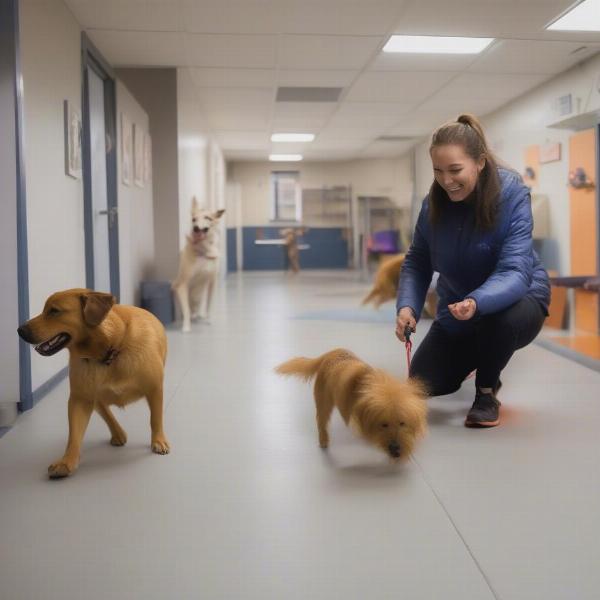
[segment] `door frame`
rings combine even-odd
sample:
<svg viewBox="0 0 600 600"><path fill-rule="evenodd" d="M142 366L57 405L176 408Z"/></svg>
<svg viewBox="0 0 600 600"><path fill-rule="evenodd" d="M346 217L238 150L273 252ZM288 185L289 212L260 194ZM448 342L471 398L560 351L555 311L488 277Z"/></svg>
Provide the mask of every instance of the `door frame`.
<svg viewBox="0 0 600 600"><path fill-rule="evenodd" d="M88 73L91 68L104 82L104 101L106 134L111 146L106 155L107 197L107 204L109 228L109 260L111 292L119 302L120 292L118 217L117 169L117 139L116 88L114 71L85 33L83 31L81 44L82 58L82 120L83 128L82 135L84 204L85 254L86 260L86 286L91 289L95 289L94 263L91 164L91 153ZM110 226L111 218L115 224Z"/></svg>

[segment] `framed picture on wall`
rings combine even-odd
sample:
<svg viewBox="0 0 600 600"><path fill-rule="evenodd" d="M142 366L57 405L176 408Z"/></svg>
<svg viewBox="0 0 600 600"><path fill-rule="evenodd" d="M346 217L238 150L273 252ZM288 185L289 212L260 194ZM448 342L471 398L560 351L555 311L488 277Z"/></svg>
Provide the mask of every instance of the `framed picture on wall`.
<svg viewBox="0 0 600 600"><path fill-rule="evenodd" d="M69 100L64 100L65 148L65 173L70 176L76 179L80 179L82 175L82 123L81 114Z"/></svg>
<svg viewBox="0 0 600 600"><path fill-rule="evenodd" d="M134 123L133 128L133 143L134 151L133 155L134 171L134 183L139 187L144 187L144 132L139 125Z"/></svg>
<svg viewBox="0 0 600 600"><path fill-rule="evenodd" d="M152 146L151 137L149 133L145 133L144 138L144 153L143 174L143 178L144 184L149 184L152 180Z"/></svg>
<svg viewBox="0 0 600 600"><path fill-rule="evenodd" d="M133 153L132 130L131 123L125 114L121 112L121 175L122 183L126 185L131 185L132 175L132 157Z"/></svg>

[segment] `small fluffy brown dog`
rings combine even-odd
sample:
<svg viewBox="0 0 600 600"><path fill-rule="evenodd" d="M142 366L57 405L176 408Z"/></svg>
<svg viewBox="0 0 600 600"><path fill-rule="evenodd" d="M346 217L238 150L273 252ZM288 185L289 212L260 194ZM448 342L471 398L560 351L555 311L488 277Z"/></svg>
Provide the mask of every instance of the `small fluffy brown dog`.
<svg viewBox="0 0 600 600"><path fill-rule="evenodd" d="M69 437L64 456L49 466L48 473L51 478L65 477L73 473L79 465L81 443L91 415L95 409L110 429L112 446L123 446L127 440L127 435L110 411L110 404L122 407L145 396L150 409L151 425L151 446L154 453L167 454L170 448L163 430L163 377L167 346L164 329L159 320L147 311L133 306L115 305L115 299L111 294L96 292L86 289L72 289L53 294L47 300L41 314L23 324L18 330L20 337L30 344L36 344L35 351L44 356L51 356L66 347L69 351L70 395L68 405Z"/></svg>
<svg viewBox="0 0 600 600"><path fill-rule="evenodd" d="M314 359L298 357L276 366L276 372L285 375L296 375L308 381L315 376L314 393L320 447L327 448L329 444L328 423L334 407L337 407L346 424L352 426L360 436L383 451L394 460L407 459L413 451L416 441L426 433L426 420L427 410L424 387L414 379L400 382L382 370L373 368L346 349L335 349Z"/></svg>
<svg viewBox="0 0 600 600"><path fill-rule="evenodd" d="M367 296L363 299L362 304L364 305L372 302L376 309L382 304L396 299L401 270L405 259L405 254L401 254L388 259L381 263L376 272L373 287ZM424 307L424 313L431 318L435 318L437 303L437 293L433 290L428 290Z"/></svg>

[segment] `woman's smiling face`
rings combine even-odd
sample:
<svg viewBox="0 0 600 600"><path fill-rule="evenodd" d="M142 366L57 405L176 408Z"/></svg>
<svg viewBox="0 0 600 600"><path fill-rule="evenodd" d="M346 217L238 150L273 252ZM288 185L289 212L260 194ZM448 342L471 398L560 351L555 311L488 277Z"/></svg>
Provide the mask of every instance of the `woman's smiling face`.
<svg viewBox="0 0 600 600"><path fill-rule="evenodd" d="M462 145L458 144L447 144L432 147L431 152L431 157L435 178L438 183L446 192L451 201L458 202L465 200L475 188L479 174L485 165L485 157L475 160L466 153Z"/></svg>

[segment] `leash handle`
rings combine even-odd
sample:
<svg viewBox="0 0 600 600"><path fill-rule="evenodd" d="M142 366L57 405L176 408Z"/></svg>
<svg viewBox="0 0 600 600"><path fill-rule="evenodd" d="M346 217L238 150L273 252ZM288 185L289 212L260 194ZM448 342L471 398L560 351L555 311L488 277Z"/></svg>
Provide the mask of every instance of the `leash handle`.
<svg viewBox="0 0 600 600"><path fill-rule="evenodd" d="M410 337L412 333L411 327L407 324L404 330L405 344L407 359L407 363L409 374L410 372L411 361L412 343Z"/></svg>

